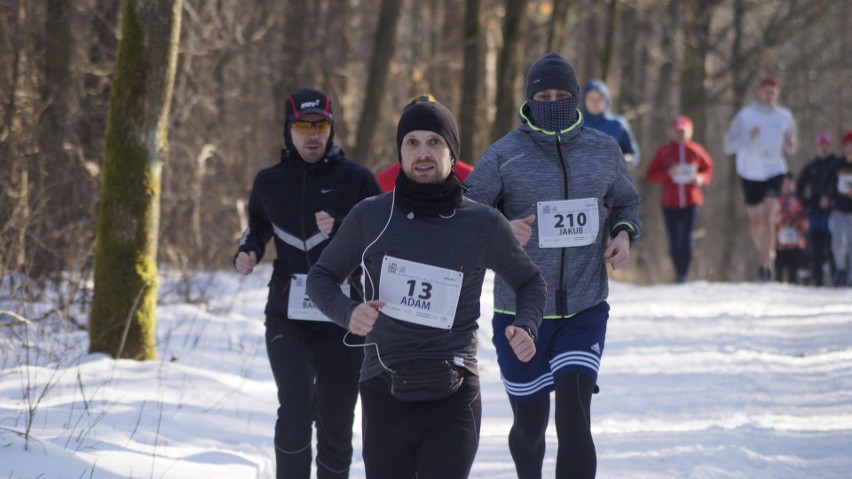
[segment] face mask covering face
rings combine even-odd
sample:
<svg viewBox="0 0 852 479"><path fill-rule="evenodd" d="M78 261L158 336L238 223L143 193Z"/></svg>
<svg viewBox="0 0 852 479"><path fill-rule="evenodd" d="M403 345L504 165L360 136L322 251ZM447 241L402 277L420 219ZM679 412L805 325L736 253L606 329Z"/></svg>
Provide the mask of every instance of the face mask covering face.
<svg viewBox="0 0 852 479"><path fill-rule="evenodd" d="M578 95L570 98L547 102L541 102L533 100L527 100L532 114L532 121L535 126L546 131L555 132L559 132L573 125L577 120L577 109L580 99Z"/></svg>

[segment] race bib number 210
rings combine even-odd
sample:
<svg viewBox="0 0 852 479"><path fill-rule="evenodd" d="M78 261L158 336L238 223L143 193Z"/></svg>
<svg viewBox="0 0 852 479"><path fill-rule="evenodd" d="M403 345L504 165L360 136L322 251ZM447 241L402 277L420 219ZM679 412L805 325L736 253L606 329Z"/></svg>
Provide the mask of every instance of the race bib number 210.
<svg viewBox="0 0 852 479"><path fill-rule="evenodd" d="M594 243L598 235L599 223L598 202L597 198L584 198L584 199L549 201L537 202L537 218L540 248L554 248L586 246Z"/></svg>

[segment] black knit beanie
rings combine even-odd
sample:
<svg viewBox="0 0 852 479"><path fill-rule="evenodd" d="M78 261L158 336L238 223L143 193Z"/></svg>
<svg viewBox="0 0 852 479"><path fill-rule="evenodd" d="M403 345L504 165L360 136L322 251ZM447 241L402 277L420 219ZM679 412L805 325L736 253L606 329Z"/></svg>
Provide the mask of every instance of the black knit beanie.
<svg viewBox="0 0 852 479"><path fill-rule="evenodd" d="M420 101L410 105L404 109L398 124L397 137L397 150L401 162L401 148L403 139L408 132L419 130L432 131L442 136L445 140L450 150L453 164L458 160L460 148L459 134L457 124L453 114L443 105L436 101Z"/></svg>
<svg viewBox="0 0 852 479"><path fill-rule="evenodd" d="M537 60L531 67L527 75L526 90L527 99L532 99L535 94L543 90L554 89L568 91L574 96L578 96L579 88L574 69L570 63L558 54L551 52Z"/></svg>

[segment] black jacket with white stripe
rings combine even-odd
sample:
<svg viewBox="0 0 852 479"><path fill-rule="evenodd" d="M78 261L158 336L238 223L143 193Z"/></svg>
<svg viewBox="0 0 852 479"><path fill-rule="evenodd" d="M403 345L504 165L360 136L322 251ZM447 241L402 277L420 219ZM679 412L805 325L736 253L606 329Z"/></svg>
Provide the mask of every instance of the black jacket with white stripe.
<svg viewBox="0 0 852 479"><path fill-rule="evenodd" d="M281 161L274 166L261 170L255 178L248 205L249 223L241 238L238 252L255 252L259 263L264 255L267 242L273 237L276 253L265 314L286 317L289 284L292 274L306 274L328 244L331 237L319 232L314 214L323 210L335 218L332 237L352 207L363 199L382 193L370 170L345 157L341 149L335 144L323 159L316 163L307 163L297 155L290 155L287 149L281 151Z"/></svg>

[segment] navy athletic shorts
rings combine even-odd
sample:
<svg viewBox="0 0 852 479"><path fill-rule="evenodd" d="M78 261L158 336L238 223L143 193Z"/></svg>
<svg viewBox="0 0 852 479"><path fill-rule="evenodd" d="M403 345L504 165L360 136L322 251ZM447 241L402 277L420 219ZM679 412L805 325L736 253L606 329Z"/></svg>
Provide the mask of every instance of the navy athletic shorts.
<svg viewBox="0 0 852 479"><path fill-rule="evenodd" d="M604 301L597 305L564 319L545 319L539 328L536 343L537 352L530 361L525 363L517 359L505 336L505 328L514 322L515 315L496 312L493 318L493 342L496 348L499 365L504 386L511 400L521 402L530 401L550 393L554 388L554 379L565 373L574 372L586 375L596 381L601 357L603 352L609 309L608 303Z"/></svg>

